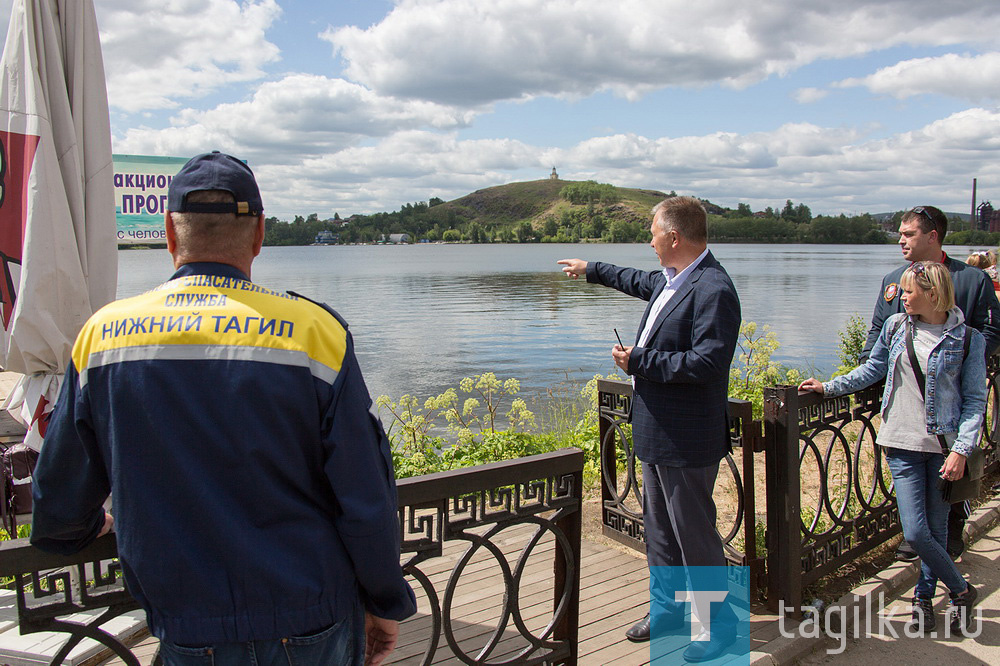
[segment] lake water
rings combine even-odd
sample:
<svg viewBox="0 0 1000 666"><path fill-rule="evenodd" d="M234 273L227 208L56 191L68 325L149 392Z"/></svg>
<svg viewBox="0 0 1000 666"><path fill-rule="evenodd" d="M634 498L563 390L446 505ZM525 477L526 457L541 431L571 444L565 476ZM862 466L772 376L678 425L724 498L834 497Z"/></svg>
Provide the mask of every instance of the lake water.
<svg viewBox="0 0 1000 666"><path fill-rule="evenodd" d="M265 248L254 264L253 281L273 289L295 291L330 304L349 322L362 368L373 396L409 393L424 399L458 383L461 378L490 371L520 380L525 397L543 401L550 390L580 385L596 373L607 374L615 370L610 354L616 326L626 344L632 344L645 303L603 287L565 278L555 262L562 258L578 257L652 270L659 267L654 252L645 244L422 245ZM898 246L718 244L711 250L731 275L741 298L743 319L770 325L782 343L774 359L784 364L828 375L837 365L838 332L853 312L869 322L883 275L903 262ZM169 255L162 250L120 250L118 297L132 296L163 282L173 271ZM963 260L970 248L948 247L952 256Z"/></svg>

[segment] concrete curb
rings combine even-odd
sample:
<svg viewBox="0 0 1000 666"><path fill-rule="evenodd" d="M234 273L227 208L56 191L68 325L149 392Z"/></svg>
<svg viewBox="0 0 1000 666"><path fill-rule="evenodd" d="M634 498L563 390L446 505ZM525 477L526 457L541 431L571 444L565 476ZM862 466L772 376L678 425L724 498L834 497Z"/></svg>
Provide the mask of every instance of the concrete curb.
<svg viewBox="0 0 1000 666"><path fill-rule="evenodd" d="M895 562L888 567L838 600L824 611L832 621L838 621L834 629L839 633L853 635L856 623L863 627L868 623L866 609L871 609L877 600L894 597L903 589L913 584L919 573L919 562ZM768 642L760 649L748 654L749 666L780 666L793 665L825 644L825 636L814 638L802 636L797 630L799 622L790 620L786 622L793 636L783 636ZM966 543L971 545L981 538L1000 521L1000 496L994 494L982 505L974 510L967 522L965 530Z"/></svg>

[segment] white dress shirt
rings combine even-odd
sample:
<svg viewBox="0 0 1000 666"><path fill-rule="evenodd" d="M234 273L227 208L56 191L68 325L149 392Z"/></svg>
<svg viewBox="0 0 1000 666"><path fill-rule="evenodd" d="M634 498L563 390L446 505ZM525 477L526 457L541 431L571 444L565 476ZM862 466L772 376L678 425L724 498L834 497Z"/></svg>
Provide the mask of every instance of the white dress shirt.
<svg viewBox="0 0 1000 666"><path fill-rule="evenodd" d="M665 306L695 268L708 255L708 247L700 255L679 273L674 268L664 268L663 273L666 282L665 286L652 305L644 327L636 346L645 347L657 317L662 311Z"/></svg>

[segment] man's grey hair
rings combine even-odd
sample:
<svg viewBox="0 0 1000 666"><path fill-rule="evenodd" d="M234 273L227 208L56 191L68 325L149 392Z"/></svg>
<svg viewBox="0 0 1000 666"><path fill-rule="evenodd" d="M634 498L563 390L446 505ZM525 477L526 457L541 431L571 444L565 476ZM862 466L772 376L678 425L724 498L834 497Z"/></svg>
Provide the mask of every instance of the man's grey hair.
<svg viewBox="0 0 1000 666"><path fill-rule="evenodd" d="M253 215L239 215L232 213L209 213L171 212L178 250L184 255L209 255L217 257L238 256L252 246L257 226L258 217ZM206 203L235 202L233 195L227 191L215 190L205 190L188 193L186 200L191 202Z"/></svg>
<svg viewBox="0 0 1000 666"><path fill-rule="evenodd" d="M654 206L652 212L654 219L663 231L675 231L686 240L697 243L707 243L707 213L701 201L693 197L684 196L666 198Z"/></svg>

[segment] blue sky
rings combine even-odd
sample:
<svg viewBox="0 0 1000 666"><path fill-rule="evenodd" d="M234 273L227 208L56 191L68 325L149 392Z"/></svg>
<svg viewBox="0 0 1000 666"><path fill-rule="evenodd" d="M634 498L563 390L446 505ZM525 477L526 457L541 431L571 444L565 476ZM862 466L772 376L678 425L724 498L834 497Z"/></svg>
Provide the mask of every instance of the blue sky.
<svg viewBox="0 0 1000 666"><path fill-rule="evenodd" d="M487 186L546 177L554 165L564 179L588 179L699 196L719 204L781 207L786 199L808 204L814 213L884 212L929 203L954 211L969 211L972 177L979 177L980 199L1000 200L1000 4L978 0L768 0L762 4L735 0L397 0L95 0L105 56L115 152L184 156L218 148L248 160L261 182L267 212L288 219L295 214L328 216L396 209L406 202L453 198ZM12 0L0 0L0 17L8 18Z"/></svg>

